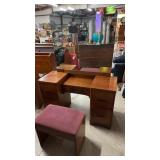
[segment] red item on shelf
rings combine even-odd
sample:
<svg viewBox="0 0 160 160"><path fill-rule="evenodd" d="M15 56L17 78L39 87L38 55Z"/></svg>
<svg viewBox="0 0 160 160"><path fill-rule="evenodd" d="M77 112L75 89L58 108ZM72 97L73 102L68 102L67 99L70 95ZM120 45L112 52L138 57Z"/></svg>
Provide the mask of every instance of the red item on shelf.
<svg viewBox="0 0 160 160"><path fill-rule="evenodd" d="M71 64L76 65L77 68L79 68L79 62L77 56L77 54L75 53L69 53L67 50L64 54L64 63L67 64Z"/></svg>

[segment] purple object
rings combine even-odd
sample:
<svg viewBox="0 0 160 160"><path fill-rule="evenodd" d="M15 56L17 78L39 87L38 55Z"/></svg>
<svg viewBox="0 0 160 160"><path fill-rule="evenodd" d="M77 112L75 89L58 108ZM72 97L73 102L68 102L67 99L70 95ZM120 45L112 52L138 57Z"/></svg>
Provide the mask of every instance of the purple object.
<svg viewBox="0 0 160 160"><path fill-rule="evenodd" d="M96 12L96 32L101 32L101 28L102 20L102 14L100 12Z"/></svg>

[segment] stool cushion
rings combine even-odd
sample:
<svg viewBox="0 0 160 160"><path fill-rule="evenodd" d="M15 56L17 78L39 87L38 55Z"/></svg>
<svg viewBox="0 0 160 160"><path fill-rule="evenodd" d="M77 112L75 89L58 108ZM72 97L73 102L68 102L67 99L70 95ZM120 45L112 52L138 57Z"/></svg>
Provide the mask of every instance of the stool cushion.
<svg viewBox="0 0 160 160"><path fill-rule="evenodd" d="M72 108L69 108L56 105L50 105L52 104L48 105L36 119L36 124L41 126L46 127L59 131L70 134L75 135L80 127L80 126L82 123L84 117L84 113L76 110Z"/></svg>

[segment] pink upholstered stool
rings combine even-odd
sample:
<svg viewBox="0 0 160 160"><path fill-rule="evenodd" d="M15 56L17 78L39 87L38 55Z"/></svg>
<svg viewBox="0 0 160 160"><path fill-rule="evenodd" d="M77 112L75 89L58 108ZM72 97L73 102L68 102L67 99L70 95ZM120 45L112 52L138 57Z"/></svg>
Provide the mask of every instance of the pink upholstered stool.
<svg viewBox="0 0 160 160"><path fill-rule="evenodd" d="M37 134L40 142L41 146L43 146L43 143L47 136L47 135L56 136L57 136L71 140L73 140L75 145L74 152L75 150L75 155L78 155L82 146L85 136L85 114L72 108L70 108L49 104L36 119L35 125Z"/></svg>

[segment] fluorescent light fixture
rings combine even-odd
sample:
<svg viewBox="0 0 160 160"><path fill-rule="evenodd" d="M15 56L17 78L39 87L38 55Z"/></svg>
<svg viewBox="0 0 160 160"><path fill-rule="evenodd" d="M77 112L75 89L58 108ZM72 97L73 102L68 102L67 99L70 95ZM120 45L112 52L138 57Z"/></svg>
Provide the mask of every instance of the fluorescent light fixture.
<svg viewBox="0 0 160 160"><path fill-rule="evenodd" d="M68 7L68 10L72 10L73 12L74 8L70 7Z"/></svg>
<svg viewBox="0 0 160 160"><path fill-rule="evenodd" d="M52 6L57 7L59 6L56 4L52 4Z"/></svg>
<svg viewBox="0 0 160 160"><path fill-rule="evenodd" d="M87 9L88 11L92 11L92 9L90 8Z"/></svg>
<svg viewBox="0 0 160 160"><path fill-rule="evenodd" d="M61 11L66 11L66 9L64 8L60 8Z"/></svg>

